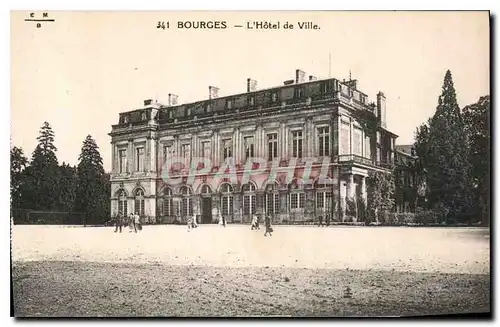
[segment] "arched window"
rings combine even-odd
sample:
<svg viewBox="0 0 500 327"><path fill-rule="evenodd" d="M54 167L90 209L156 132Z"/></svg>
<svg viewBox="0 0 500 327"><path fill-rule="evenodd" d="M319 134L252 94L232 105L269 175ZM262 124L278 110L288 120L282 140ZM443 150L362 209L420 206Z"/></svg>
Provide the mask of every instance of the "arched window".
<svg viewBox="0 0 500 327"><path fill-rule="evenodd" d="M166 187L163 192L164 201L163 206L163 215L169 217L173 216L173 206L172 191L170 188Z"/></svg>
<svg viewBox="0 0 500 327"><path fill-rule="evenodd" d="M211 190L209 186L207 185L203 185L201 189L201 195L207 195L211 194Z"/></svg>
<svg viewBox="0 0 500 327"><path fill-rule="evenodd" d="M289 185L289 189L290 193L289 196L290 200L289 202L291 211L301 211L304 209L305 205L305 194L303 188L303 184L298 180L293 180Z"/></svg>
<svg viewBox="0 0 500 327"><path fill-rule="evenodd" d="M193 214L192 197L191 199L192 193L192 192L190 188L186 186L183 186L180 190L180 191L182 198L182 211L181 213L183 217L186 217L194 215Z"/></svg>
<svg viewBox="0 0 500 327"><path fill-rule="evenodd" d="M123 190L121 190L118 196L118 208L119 212L121 212L123 216L126 216L128 214L127 197L126 192Z"/></svg>
<svg viewBox="0 0 500 327"><path fill-rule="evenodd" d="M332 194L331 185L325 184L318 184L318 182L315 186L316 198L316 211L325 212L330 212L332 207Z"/></svg>
<svg viewBox="0 0 500 327"><path fill-rule="evenodd" d="M234 214L233 213L233 189L231 185L226 183L222 184L220 188L221 192L221 203L222 215L226 216Z"/></svg>
<svg viewBox="0 0 500 327"><path fill-rule="evenodd" d="M243 214L246 215L251 215L255 213L256 201L256 196L255 192L256 188L254 184L250 183L246 183L248 184L243 185L242 192L243 190Z"/></svg>
<svg viewBox="0 0 500 327"><path fill-rule="evenodd" d="M145 203L144 198L144 194L143 190L139 189L136 191L135 198L135 213L139 214L140 216L144 216L145 214L145 209L144 205Z"/></svg>
<svg viewBox="0 0 500 327"><path fill-rule="evenodd" d="M267 215L271 215L273 216L278 214L280 205L279 198L279 187L277 183L273 183L271 184L266 185L265 198L266 205L265 203L266 213Z"/></svg>

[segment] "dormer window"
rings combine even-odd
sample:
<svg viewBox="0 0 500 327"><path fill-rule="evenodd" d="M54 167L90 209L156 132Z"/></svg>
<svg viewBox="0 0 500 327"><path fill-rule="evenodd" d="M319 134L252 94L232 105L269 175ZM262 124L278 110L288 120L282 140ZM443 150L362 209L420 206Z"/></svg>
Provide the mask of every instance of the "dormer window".
<svg viewBox="0 0 500 327"><path fill-rule="evenodd" d="M144 110L141 114L141 120L144 121L147 119L146 113Z"/></svg>
<svg viewBox="0 0 500 327"><path fill-rule="evenodd" d="M227 101L227 109L232 109L232 101L233 100L229 99Z"/></svg>
<svg viewBox="0 0 500 327"><path fill-rule="evenodd" d="M277 100L277 93L275 92L273 93L272 94L272 102L276 102Z"/></svg>
<svg viewBox="0 0 500 327"><path fill-rule="evenodd" d="M253 96L252 95L249 99L249 105L252 106L255 104L255 97Z"/></svg>
<svg viewBox="0 0 500 327"><path fill-rule="evenodd" d="M128 116L124 116L124 123L127 124L128 122Z"/></svg>
<svg viewBox="0 0 500 327"><path fill-rule="evenodd" d="M304 89L301 87L297 88L295 90L295 97L298 98L302 98L304 95Z"/></svg>

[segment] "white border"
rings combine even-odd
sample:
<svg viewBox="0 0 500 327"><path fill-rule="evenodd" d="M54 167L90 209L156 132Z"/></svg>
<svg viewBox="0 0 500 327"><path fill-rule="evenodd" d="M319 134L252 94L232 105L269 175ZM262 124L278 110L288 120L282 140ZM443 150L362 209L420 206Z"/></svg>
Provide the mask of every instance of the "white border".
<svg viewBox="0 0 500 327"><path fill-rule="evenodd" d="M493 15L498 12L499 1L487 0L461 1L441 1L431 0L409 1L381 0L375 1L363 0L352 0L325 6L328 2L321 0L311 0L305 1L291 0L281 3L273 3L267 0L254 0L246 2L232 2L220 0L204 1L192 1L186 0L175 3L171 1L163 3L158 3L151 1L121 1L114 3L98 0L63 1L47 0L42 2L38 1L7 1L1 1L2 12L2 24L4 28L1 29L3 69L1 90L2 94L2 112L8 116L0 120L2 136L1 141L1 153L7 154L8 142L10 131L10 10L94 10L187 10L484 10L491 9ZM3 189L1 200L1 208L4 208L2 235L2 243L6 247L10 238L10 230L7 225L9 214L6 209L10 207L8 186L9 174L9 160L2 160L0 169ZM2 253L2 281L8 283L10 276L10 268L9 253L5 247ZM4 291L2 299L3 319L9 325L14 324L14 320L8 317L10 313L10 293ZM433 322L424 321L427 326ZM495 220L494 214L491 219ZM99 324L104 322L93 322Z"/></svg>

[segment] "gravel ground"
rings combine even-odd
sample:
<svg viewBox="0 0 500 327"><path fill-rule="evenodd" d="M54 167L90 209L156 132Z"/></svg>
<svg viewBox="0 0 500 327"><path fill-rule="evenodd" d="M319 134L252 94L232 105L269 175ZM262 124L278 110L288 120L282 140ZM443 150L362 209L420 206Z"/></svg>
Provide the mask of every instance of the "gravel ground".
<svg viewBox="0 0 500 327"><path fill-rule="evenodd" d="M57 226L14 226L12 232L13 282L15 316L247 316L384 316L490 312L490 247L489 230L480 228L330 227L276 226L272 237L263 237L263 230L251 232L249 226L231 225L226 228L211 225L201 227L190 232L184 226L146 226L141 233L113 233L113 228L64 228ZM352 298L343 298L347 287L352 290Z"/></svg>
<svg viewBox="0 0 500 327"><path fill-rule="evenodd" d="M181 317L194 316L387 316L489 312L490 296L489 275L478 275L337 270L298 268L227 268L188 266L172 266L149 264L132 265L128 264L67 262L33 262L14 265L15 316L25 316L60 317L175 316ZM352 298L344 298L346 287L351 288Z"/></svg>

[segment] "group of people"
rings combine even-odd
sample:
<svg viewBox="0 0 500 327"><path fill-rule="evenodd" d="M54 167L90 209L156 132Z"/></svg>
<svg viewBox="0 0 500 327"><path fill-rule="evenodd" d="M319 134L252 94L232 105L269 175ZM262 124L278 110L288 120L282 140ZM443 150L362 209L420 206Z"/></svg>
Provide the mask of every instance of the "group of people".
<svg viewBox="0 0 500 327"><path fill-rule="evenodd" d="M264 236L267 236L268 233L271 237L272 235L273 229L271 226L271 217L266 215L264 220L265 224L265 228L266 228ZM252 218L251 226L251 230L256 230L260 229L260 223L259 218L258 216L254 214Z"/></svg>
<svg viewBox="0 0 500 327"><path fill-rule="evenodd" d="M319 221L318 227L320 227L325 226L325 224L323 222L323 216L321 215L318 217ZM328 226L330 225L330 215L328 214L327 213L325 218L326 224L327 227Z"/></svg>
<svg viewBox="0 0 500 327"><path fill-rule="evenodd" d="M120 234L122 232L122 228L128 226L129 228L129 232L133 232L137 233L137 231L141 231L142 229L142 225L140 221L140 216L136 213L131 213L127 216L125 216L120 212L115 222L115 234L119 229Z"/></svg>
<svg viewBox="0 0 500 327"><path fill-rule="evenodd" d="M198 221L198 215L194 215L187 218L187 222L188 232L192 229L197 228L198 226L197 219ZM268 235L272 236L273 229L271 226L271 217L269 216L265 216L265 228L266 228L264 236ZM258 216L254 214L252 218L251 225L251 230L255 230L260 229L259 217ZM219 214L219 225L226 227L226 219L223 215Z"/></svg>

